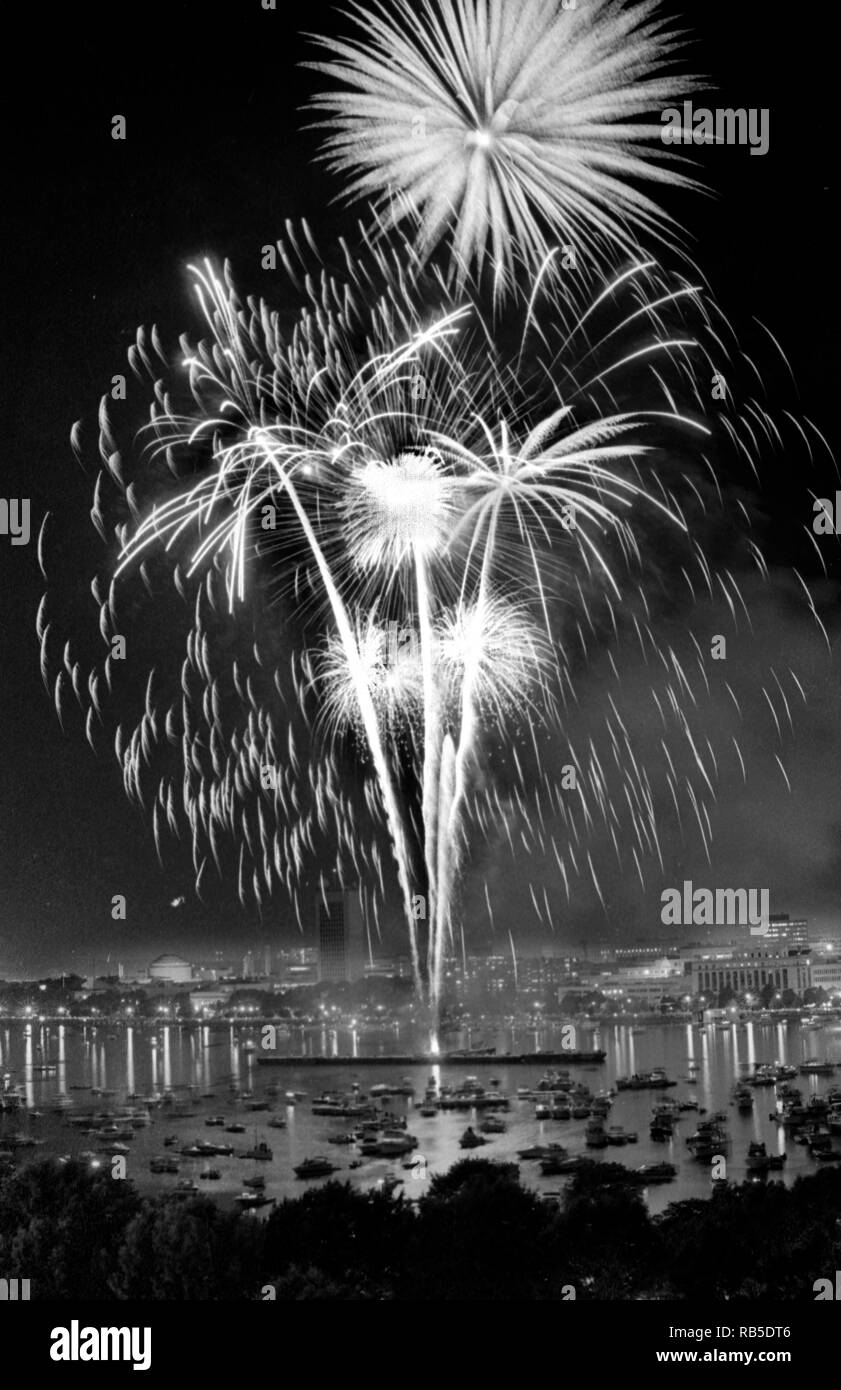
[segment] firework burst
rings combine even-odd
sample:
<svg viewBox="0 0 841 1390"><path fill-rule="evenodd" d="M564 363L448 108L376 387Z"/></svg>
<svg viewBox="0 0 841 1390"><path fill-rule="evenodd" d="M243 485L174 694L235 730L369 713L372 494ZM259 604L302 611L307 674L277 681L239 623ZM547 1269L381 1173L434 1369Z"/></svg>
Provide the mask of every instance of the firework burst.
<svg viewBox="0 0 841 1390"><path fill-rule="evenodd" d="M668 160L661 127L650 116L696 90L697 80L674 73L682 37L662 15L656 0L629 5L623 0L594 0L569 8L555 0L395 0L352 7L347 14L362 32L351 38L315 40L330 57L311 64L334 85L311 101L330 131L322 157L347 180L347 197L376 197L391 218L417 217L417 247L426 257L448 230L456 278L462 288L469 269L490 261L497 291L511 281L518 261L533 275L556 243L603 258L618 247L625 253L639 234L674 237L677 229L635 182L690 183Z"/></svg>
<svg viewBox="0 0 841 1390"><path fill-rule="evenodd" d="M478 300L429 282L406 241L365 243L341 275L304 273L310 255L291 233L282 250L293 281L304 286L304 306L290 334L262 302L240 303L230 279L206 265L193 274L206 337L183 347L184 408L157 382L146 460L128 485L104 414L92 520L104 537L113 526L118 553L91 585L106 643L119 631L121 592L136 606L144 588L157 635L167 587L187 606L184 657L172 666L171 645L148 667L138 720L131 728L118 662L77 655L66 642L53 688L60 716L72 689L95 747L115 708L114 748L128 793L150 808L156 842L188 834L199 892L212 865L224 877L225 842L237 846L239 896L261 904L282 886L303 918L299 894L314 863L326 890L329 860L359 881L373 922L396 874L418 989L436 1011L462 874L474 844L506 834L513 853L553 856L568 894L571 875L588 872L601 892L586 840L601 821L619 852L623 815L636 873L660 856L654 771L640 762L615 703L602 735L620 783L614 791L597 742L566 755L579 776L572 801L541 757L541 728L559 730L588 641L628 627L663 675L651 691L663 725L664 786L679 818L687 805L708 847L717 758L692 723L699 697L677 655L658 651L648 594L649 533L675 538L691 595L720 586L735 616L742 598L733 580L713 572L689 525L712 427L701 391L724 330L710 324L697 287L665 281L652 261L633 263L607 283L584 314L571 320L550 258L512 314L519 331L494 335ZM768 413L752 402L745 418L722 414L715 439L775 437ZM141 335L131 358L156 380L160 344ZM38 619L46 674L55 660L56 636L42 609ZM568 838L559 849L549 825L561 818Z"/></svg>

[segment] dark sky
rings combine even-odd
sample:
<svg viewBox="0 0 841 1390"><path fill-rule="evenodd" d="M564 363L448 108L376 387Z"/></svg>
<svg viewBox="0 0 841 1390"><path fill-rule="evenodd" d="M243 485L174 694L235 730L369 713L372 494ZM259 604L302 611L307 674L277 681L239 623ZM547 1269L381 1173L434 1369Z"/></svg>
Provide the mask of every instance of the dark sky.
<svg viewBox="0 0 841 1390"><path fill-rule="evenodd" d="M52 511L51 542L64 562L77 558L81 581L98 542L84 517L94 475L95 443L87 475L69 450L69 427L81 416L95 435L96 409L140 323L157 323L167 340L194 324L185 267L204 254L230 257L243 290L273 298L272 274L260 269L260 247L278 238L285 219L308 215L325 245L351 218L328 205L338 186L311 162L317 142L296 110L317 79L295 66L305 50L292 5L265 13L257 0L206 6L149 0L141 5L71 7L29 14L30 30L7 60L23 74L5 110L5 169L4 496L31 498L33 538L26 548L0 537L2 844L0 851L0 973L146 958L164 947L204 954L227 946L296 940L289 913L281 902L262 922L227 893L205 907L191 896L189 866L160 870L147 822L125 799L114 759L93 756L76 722L63 735L39 676L35 613L42 590L34 540L45 510ZM678 835L667 835L665 869L644 894L633 876L597 862L607 915L586 878L555 921L574 937L655 932L659 887L691 877L699 884L770 886L773 906L838 926L841 873L841 718L837 666L797 593L792 564L806 577L838 656L838 541L823 539L830 577L826 581L802 529L812 513L809 492L834 493L834 472L796 450L770 464L755 502L773 582L761 589L745 571L755 631L732 647L733 676L745 698L740 737L751 758L747 785L725 770L715 817L712 865ZM735 326L754 342L753 315L767 324L792 361L802 410L833 440L839 379L836 192L831 144L837 63L831 9L741 0L733 7L697 5L685 13L698 42L695 66L715 79L718 105L770 108L770 150L761 158L739 147L703 150L700 172L716 196L664 195L665 204L695 237L694 253ZM504 870L493 855L484 868L493 886L497 927L533 944L540 936L525 886L531 880L558 895L557 874L550 865ZM795 669L808 694L783 749L791 796L777 768L760 690L767 667ZM625 688L643 753L651 732L643 712L644 670L629 657ZM729 737L732 712L714 691L709 712L713 738ZM309 3L300 20L309 30L334 25L329 8ZM602 693L598 662L581 689L585 707L595 707ZM130 902L126 923L110 921L110 899L118 891ZM127 141L109 137L114 113L127 117ZM465 894L467 928L478 913L475 884ZM717 632L717 613L698 614L700 630Z"/></svg>

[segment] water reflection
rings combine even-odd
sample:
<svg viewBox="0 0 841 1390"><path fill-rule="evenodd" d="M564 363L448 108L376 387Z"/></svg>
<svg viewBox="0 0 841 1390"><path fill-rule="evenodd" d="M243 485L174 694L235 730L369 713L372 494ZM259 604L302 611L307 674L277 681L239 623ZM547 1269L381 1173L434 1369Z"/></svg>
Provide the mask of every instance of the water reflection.
<svg viewBox="0 0 841 1390"><path fill-rule="evenodd" d="M60 1095L78 1111L120 1106L128 1094L194 1088L196 1118L179 1122L184 1143L203 1135L203 1118L218 1111L247 1125L248 1136L266 1140L276 1155L266 1170L274 1195L302 1191L292 1175L292 1164L324 1151L329 1136L348 1123L311 1115L312 1099L323 1090L348 1091L356 1085L365 1096L373 1084L410 1075L415 1089L415 1106L396 1096L382 1102L391 1112L406 1106L408 1122L432 1173L462 1157L458 1140L466 1125L482 1117L448 1112L424 1116L418 1113L426 1087L457 1083L472 1071L488 1087L493 1076L511 1100L504 1133L493 1135L486 1155L516 1162L518 1149L540 1142L560 1142L572 1153L585 1153L585 1121L536 1121L534 1101L517 1098L517 1088L537 1086L546 1064L512 1066L497 1054L491 1067L477 1059L385 1067L359 1054L392 1054L402 1047L392 1026L373 1032L324 1024L312 1029L291 1028L283 1045L302 1059L289 1069L259 1066L261 1051L253 1028L202 1023L191 1026L160 1019L154 1027L138 1021L113 1031L70 1021L45 1026L35 1021L5 1022L0 1030L0 1069L44 1117L36 1122L46 1152L64 1153L93 1146L89 1136L66 1127L55 1103ZM724 1029L680 1023L670 1025L609 1023L576 1039L579 1048L603 1047L608 1054L604 1066L575 1067L574 1076L594 1092L612 1085L618 1076L663 1067L677 1085L664 1094L680 1102L695 1100L709 1114L725 1111L731 1142L727 1173L737 1181L743 1180L748 1142L765 1142L770 1153L786 1154L784 1182L816 1169L816 1161L771 1117L778 1103L772 1088L754 1088L751 1112L741 1115L732 1103L733 1085L759 1062L786 1061L796 1065L815 1054L841 1063L841 1032L807 1032L795 1024L729 1023ZM685 1111L669 1143L650 1140L651 1111L662 1091L621 1092L615 1099L609 1122L639 1133L638 1144L605 1152L600 1157L632 1166L669 1159L680 1169L677 1182L646 1194L654 1211L681 1197L708 1195L710 1171L689 1157L686 1141L699 1116ZM163 1136L179 1123L172 1109L160 1108L131 1142L130 1175L143 1186L166 1186L166 1180L149 1175L148 1159L162 1151ZM561 1033L545 1029L473 1034L477 1044L520 1053L532 1047L561 1051ZM351 1173L346 1167L353 1153L336 1148L343 1176L363 1186L379 1180L392 1164L372 1162ZM223 1178L213 1190L231 1199L242 1187L243 1163L235 1157L219 1160ZM234 1094L246 1091L267 1102L287 1121L286 1129L269 1128L270 1111L251 1112ZM841 1083L841 1071L834 1077L798 1076L794 1082L807 1099ZM542 1180L535 1164L521 1163L522 1180L537 1186L558 1188L558 1178ZM348 1066L308 1065L312 1056L353 1059ZM114 1091L114 1100L94 1098L83 1087ZM305 1098L287 1110L286 1091L305 1092ZM2 1120L3 1133L20 1127L20 1116ZM449 1047L467 1046L467 1037L451 1037ZM203 1103L201 1097L215 1088L217 1099ZM403 1050L413 1044L404 1028ZM412 1194L420 1188L406 1179Z"/></svg>

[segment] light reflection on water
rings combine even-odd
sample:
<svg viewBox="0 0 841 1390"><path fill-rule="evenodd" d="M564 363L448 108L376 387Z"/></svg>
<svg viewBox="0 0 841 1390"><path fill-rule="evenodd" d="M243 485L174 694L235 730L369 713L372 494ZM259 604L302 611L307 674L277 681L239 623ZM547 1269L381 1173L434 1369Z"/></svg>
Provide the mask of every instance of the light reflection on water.
<svg viewBox="0 0 841 1390"><path fill-rule="evenodd" d="M179 1145L223 1134L204 1125L204 1118L215 1113L246 1124L246 1134L222 1136L241 1150L262 1139L274 1150L272 1162L260 1165L270 1196L298 1195L306 1185L296 1180L291 1169L306 1157L327 1153L341 1170L335 1175L367 1188L392 1171L404 1177L407 1194L418 1195L424 1186L393 1161L371 1160L354 1173L347 1170L356 1150L327 1144L327 1136L350 1129L354 1123L311 1115L311 1099L325 1090L349 1091L356 1084L364 1095L374 1083L411 1077L417 1099L389 1097L381 1104L392 1112L406 1113L428 1173L441 1172L462 1155L458 1141L466 1126L482 1118L462 1111L422 1117L416 1111L428 1083L457 1083L473 1072L486 1087L494 1076L511 1101L506 1134L493 1136L482 1155L512 1161L518 1149L537 1142L561 1142L573 1154L584 1153L585 1121L536 1121L533 1102L516 1100L517 1087L537 1086L545 1065L511 1066L500 1060L385 1067L365 1056L412 1049L406 1029L387 1028L378 1033L329 1026L295 1031L280 1046L303 1059L293 1067L259 1067L259 1025L84 1025L20 1021L0 1024L0 1071L24 1092L29 1108L44 1111L40 1119L7 1115L0 1123L0 1134L29 1131L45 1141L42 1148L21 1153L68 1154L95 1147L97 1141L68 1127L49 1108L61 1094L73 1102L69 1113L118 1107L130 1092L172 1091L189 1100L195 1117L179 1118L163 1107L152 1111L152 1123L131 1140L127 1174L144 1190L167 1189L176 1179L148 1173L149 1158L162 1153L164 1136L177 1133ZM841 1063L841 1030L809 1030L790 1022L701 1028L688 1024L609 1025L578 1037L579 1047L606 1049L604 1066L572 1068L574 1076L595 1091L613 1084L616 1076L661 1066L678 1085L664 1094L679 1100L693 1097L709 1112L728 1111L731 1142L727 1176L742 1181L748 1142L764 1140L770 1152L787 1152L783 1182L819 1166L769 1118L776 1099L772 1088L756 1088L752 1115L741 1116L729 1104L734 1081L760 1061L798 1063L813 1055ZM631 1166L667 1159L679 1166L677 1181L647 1193L652 1211L662 1210L671 1200L709 1194L709 1171L687 1157L686 1139L699 1117L686 1111L670 1143L651 1142L648 1131L652 1107L663 1092L645 1091L617 1095L608 1122L639 1132L639 1143L590 1155ZM230 1200L258 1165L234 1156L209 1159L222 1180L199 1185ZM501 1051L561 1050L559 1032L522 1030L502 1032L494 1041ZM536 1163L522 1163L522 1179L542 1190L558 1190L562 1179L541 1177ZM841 1070L834 1079L802 1075L797 1081L806 1098L841 1083ZM272 1111L248 1111L248 1100L233 1094L248 1091L288 1121L286 1130L268 1126ZM310 1056L359 1058L359 1065L337 1066L307 1064ZM181 1159L181 1176L196 1180L208 1161ZM447 1040L453 1048L489 1039L466 1036ZM287 1108L286 1091L306 1092L306 1100ZM92 1096L90 1088L114 1092L114 1096Z"/></svg>

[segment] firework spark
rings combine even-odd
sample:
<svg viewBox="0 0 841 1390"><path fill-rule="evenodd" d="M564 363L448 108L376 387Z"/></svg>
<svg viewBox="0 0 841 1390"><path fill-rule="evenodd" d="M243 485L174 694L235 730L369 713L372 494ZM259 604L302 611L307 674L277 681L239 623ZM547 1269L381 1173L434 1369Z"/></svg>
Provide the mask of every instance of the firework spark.
<svg viewBox="0 0 841 1390"><path fill-rule="evenodd" d="M236 845L238 893L260 904L281 886L297 908L310 867L333 858L342 876L358 878L374 919L396 873L418 990L438 1010L445 950L452 936L460 876L475 844L507 835L512 852L554 858L567 892L571 876L587 872L602 893L586 841L601 822L619 854L625 842L641 882L646 858L660 859L656 771L640 761L614 701L599 740L565 755L578 776L572 799L540 758L540 729L559 729L587 643L623 623L661 674L650 686L663 730L664 785L679 820L687 807L708 850L718 761L694 722L699 693L675 652L659 650L641 560L650 568L649 527L676 538L691 596L721 587L735 620L743 601L732 576L713 572L686 518L701 496L692 474L716 424L717 438L774 437L768 412L751 402L748 424L712 422L700 390L719 340L695 286L666 282L651 261L636 261L608 283L572 323L550 261L513 312L520 334L495 337L478 300L434 280L437 308L413 249L398 237L396 245L367 241L343 275L300 276L308 299L290 335L262 302L240 303L229 279L206 265L193 273L206 336L181 357L190 392L183 409L158 385L146 460L128 485L104 414L92 522L106 536L108 507L119 555L91 585L109 655L86 663L67 642L53 687L60 718L71 689L86 715L86 734L95 747L112 708L120 713L112 740L128 794L150 807L156 844L187 831L199 893L212 866L224 877L225 844ZM157 631L166 587L188 608L184 658L173 671L165 659L146 672L139 716L132 729L114 646L123 589L135 597L143 586ZM55 638L43 604L37 617L47 673ZM293 275L308 261L292 232L283 253ZM145 335L134 352L157 376ZM492 773L500 756L506 763L504 786ZM561 821L566 842L559 848L551 827ZM646 405L624 409L624 394Z"/></svg>
<svg viewBox="0 0 841 1390"><path fill-rule="evenodd" d="M670 219L634 183L641 179L681 185L692 182L671 165L652 115L696 90L698 81L673 72L682 37L662 15L656 0L630 5L623 0L595 0L570 8L555 0L394 0L389 3L352 6L347 15L363 33L344 39L316 38L329 58L310 64L335 85L311 100L330 131L322 155L348 182L347 197L376 197L394 220L408 214L418 218L417 246L425 257L449 229L452 260L461 287L469 267L480 267L489 257L497 290L512 278L517 260L534 274L554 244L598 254L618 246L625 252L640 232L660 238Z"/></svg>

